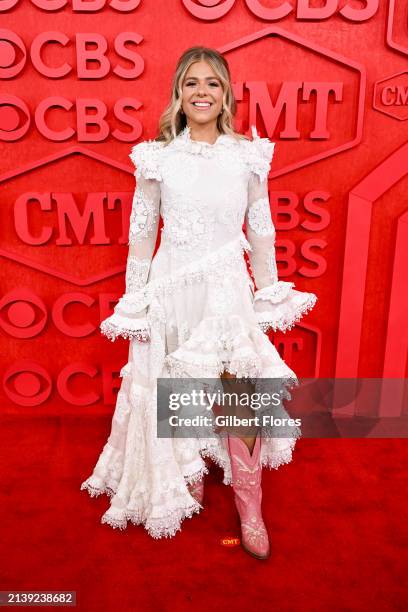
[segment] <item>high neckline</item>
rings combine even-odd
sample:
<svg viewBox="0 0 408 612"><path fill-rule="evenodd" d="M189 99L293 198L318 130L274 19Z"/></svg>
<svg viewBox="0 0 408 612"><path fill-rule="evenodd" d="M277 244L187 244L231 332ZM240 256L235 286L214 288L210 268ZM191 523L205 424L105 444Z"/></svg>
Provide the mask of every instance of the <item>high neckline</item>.
<svg viewBox="0 0 408 612"><path fill-rule="evenodd" d="M211 148L216 146L220 142L228 138L228 135L224 134L219 135L214 143L209 143L205 141L191 139L191 130L190 126L186 125L179 134L183 139L194 144Z"/></svg>

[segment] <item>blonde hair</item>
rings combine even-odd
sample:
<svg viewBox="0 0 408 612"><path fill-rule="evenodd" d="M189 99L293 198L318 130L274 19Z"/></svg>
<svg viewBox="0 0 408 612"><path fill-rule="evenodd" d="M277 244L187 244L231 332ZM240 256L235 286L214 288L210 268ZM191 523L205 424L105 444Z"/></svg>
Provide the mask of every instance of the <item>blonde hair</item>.
<svg viewBox="0 0 408 612"><path fill-rule="evenodd" d="M186 50L178 60L172 83L171 99L161 116L159 120L159 134L154 140L167 144L173 140L184 128L187 124L186 115L182 112L182 86L183 80L188 70L193 63L203 60L209 64L221 82L223 90L223 111L217 118L217 129L222 134L228 134L236 138L247 139L245 135L235 132L232 125L237 106L231 83L230 70L226 59L215 49L201 46L194 46Z"/></svg>

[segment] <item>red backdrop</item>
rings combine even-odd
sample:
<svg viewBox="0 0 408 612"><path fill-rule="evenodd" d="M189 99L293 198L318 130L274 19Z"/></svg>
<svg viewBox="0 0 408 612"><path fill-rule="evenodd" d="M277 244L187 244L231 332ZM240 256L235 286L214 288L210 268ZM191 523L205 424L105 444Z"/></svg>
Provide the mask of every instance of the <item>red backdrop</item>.
<svg viewBox="0 0 408 612"><path fill-rule="evenodd" d="M407 334L402 317L407 307L402 284L407 257L406 174L408 170L408 147L406 143L408 31L404 3L340 1L314 2L151 0L124 2L2 1L0 137L2 141L1 196L1 249L2 261L1 322L3 350L2 406L6 411L84 411L111 410L118 385L118 371L127 359L127 342L111 343L100 335L98 325L123 292L128 222L135 181L128 154L133 143L156 136L158 117L167 102L176 61L184 49L198 43L223 51L230 64L238 109L235 128L248 134L251 123L277 143L270 180L270 199L277 232L277 250L280 279L293 280L300 289L318 293L318 305L291 333L271 336L286 361L300 376L405 377Z"/></svg>
<svg viewBox="0 0 408 612"><path fill-rule="evenodd" d="M264 509L273 534L273 557L266 566L252 561L240 550L218 546L226 537L239 535L230 489L221 488L218 474L210 474L206 488L207 512L184 524L182 532L170 541L154 541L139 527L124 535L98 523L108 504L107 499L90 500L78 487L91 470L107 437L122 365L127 361L128 341L108 342L98 328L124 290L128 224L135 179L128 155L133 143L155 137L159 117L167 102L176 61L185 48L201 44L219 49L229 60L238 107L236 129L249 134L251 123L276 143L269 188L276 231L279 277L319 296L317 305L291 332L271 334L271 340L299 377L407 377L406 273L408 249L407 201L408 39L407 1L343 0L0 0L0 207L1 292L0 296L2 469L0 502L2 533L0 588L75 589L82 610L136 609L150 610L205 609L216 603L246 610L251 603L261 610L400 610L406 600L406 445L404 440L300 440L293 463L276 472L263 471ZM384 391L370 410L404 412L402 395L391 405ZM342 409L352 414L358 407L351 404ZM237 586L245 584L243 597Z"/></svg>

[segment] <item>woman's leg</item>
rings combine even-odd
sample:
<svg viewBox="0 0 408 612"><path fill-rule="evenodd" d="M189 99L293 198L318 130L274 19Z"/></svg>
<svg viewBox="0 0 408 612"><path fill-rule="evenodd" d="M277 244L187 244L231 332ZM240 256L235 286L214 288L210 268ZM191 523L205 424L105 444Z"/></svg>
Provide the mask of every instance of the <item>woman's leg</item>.
<svg viewBox="0 0 408 612"><path fill-rule="evenodd" d="M244 393L250 398L254 390L254 385L246 381L238 381L235 375L225 370L221 375L222 384L225 393L236 393L236 397L240 398ZM250 453L252 452L258 432L259 427L255 425L251 425L246 428L242 426L235 427L226 427L227 432L231 432L242 440L246 445ZM253 419L255 415L252 409L247 405L243 405L239 400L232 405L222 406L224 415L235 415L242 419Z"/></svg>

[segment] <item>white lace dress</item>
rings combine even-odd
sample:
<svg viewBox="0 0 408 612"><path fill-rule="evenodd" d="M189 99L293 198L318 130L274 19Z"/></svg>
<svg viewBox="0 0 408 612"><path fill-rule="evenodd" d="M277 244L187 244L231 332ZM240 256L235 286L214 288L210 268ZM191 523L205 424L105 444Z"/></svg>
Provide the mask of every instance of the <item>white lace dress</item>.
<svg viewBox="0 0 408 612"><path fill-rule="evenodd" d="M278 281L275 257L275 229L272 221L268 193L268 177L275 144L266 138L260 138L252 126L252 141L223 134L212 144L193 140L186 126L170 144L149 140L133 146L130 157L135 165L137 182L131 211L125 293L119 300L112 315L101 323L101 332L114 341L119 336L130 339L129 360L120 372L122 378L109 436L92 473L80 486L94 496L106 492L110 497L110 505L100 522L124 529L128 523L143 524L152 537L174 536L183 520L203 508L190 494L186 485L208 472L204 457L211 457L223 470L225 484L231 484L230 460L218 435L202 438L157 438L157 378L218 378L225 369L238 377L281 378L287 381L287 389L298 383L297 377L280 356L265 332L269 329L287 331L313 306L318 298L312 293L297 291L293 282ZM299 429L287 438L266 437L262 439L261 458L263 466L275 468L290 461ZM157 237L160 214L164 220L159 249L152 259ZM245 260L247 251L256 290ZM148 335L150 342L141 342Z"/></svg>

